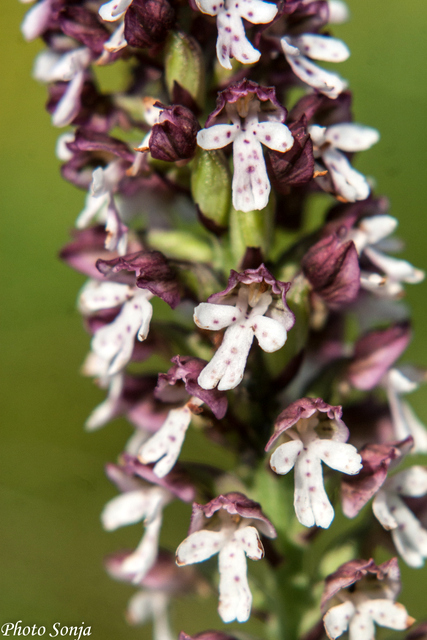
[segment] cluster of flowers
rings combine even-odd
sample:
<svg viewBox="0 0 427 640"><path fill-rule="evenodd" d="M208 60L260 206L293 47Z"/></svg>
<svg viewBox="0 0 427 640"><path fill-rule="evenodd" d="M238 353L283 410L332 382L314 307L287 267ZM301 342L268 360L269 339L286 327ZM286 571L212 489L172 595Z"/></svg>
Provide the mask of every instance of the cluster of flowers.
<svg viewBox="0 0 427 640"><path fill-rule="evenodd" d="M398 222L388 214L388 201L371 193L370 181L352 166L352 153L370 148L379 138L376 130L352 122L352 97L343 79L314 61L343 62L350 54L345 44L326 33L326 25L346 21L348 12L341 0L285 0L278 4L256 0L63 0L36 0L21 27L27 40L42 37L47 47L36 58L34 77L48 84L50 113L55 127L73 126L57 140L64 178L88 193L73 238L60 255L71 267L91 278L80 292L78 306L93 340L82 370L107 390L107 398L90 415L85 426L92 431L123 415L135 429L117 463L107 465L107 475L121 493L105 506L101 519L106 530L144 521L144 536L135 551L112 555L106 562L110 575L140 587L128 606L128 620L134 624L153 619L155 640L175 638L166 617L170 599L183 593L205 594L216 580L214 567L202 576L191 566L219 554L219 614L223 622L248 621L253 603L245 559L260 560L265 554L270 574L257 594L256 616L277 628L277 636L309 634L310 639L337 638L348 629L351 640L372 640L375 624L403 631L413 623L404 606L395 602L401 584L396 557L378 565L370 558L381 543L412 567L422 566L427 555L427 467L410 464L412 453L427 453L427 432L402 396L418 388L427 373L415 367L396 364L411 339L408 313L401 301L405 284L421 282L425 274L406 261L388 254L400 247L392 235ZM324 486L322 464L341 473L342 511L354 519L372 497L373 514L348 533L342 551L303 577L304 552L311 545L303 527L330 528L335 512ZM159 546L163 509L174 500L194 503L189 533L173 555ZM189 425L202 432L207 454L212 441L234 455L234 468L178 461ZM127 65L127 87L107 94L100 89L100 68L120 60ZM323 193L327 208L324 224L314 234L305 232L307 202ZM294 468L294 517L290 512L287 474ZM230 640L223 632L209 631L192 636L201 640ZM326 480L330 496L340 476L327 472ZM294 100L289 111L280 102ZM325 582L322 598L316 585ZM289 607L286 594L295 590Z"/></svg>

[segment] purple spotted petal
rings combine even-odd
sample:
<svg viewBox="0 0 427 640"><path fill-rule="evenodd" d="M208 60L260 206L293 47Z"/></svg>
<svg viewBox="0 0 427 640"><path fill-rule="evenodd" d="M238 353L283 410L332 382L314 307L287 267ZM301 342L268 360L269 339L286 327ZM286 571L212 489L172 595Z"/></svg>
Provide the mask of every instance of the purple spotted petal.
<svg viewBox="0 0 427 640"><path fill-rule="evenodd" d="M256 525L261 533L271 538L275 538L277 534L273 525L262 512L260 504L247 498L244 494L237 492L232 492L227 494L221 495L215 498L205 505L194 503L192 516L189 531L189 535L204 528L207 519L211 518L218 510L223 509L231 515L239 516L246 519L252 520L256 520Z"/></svg>

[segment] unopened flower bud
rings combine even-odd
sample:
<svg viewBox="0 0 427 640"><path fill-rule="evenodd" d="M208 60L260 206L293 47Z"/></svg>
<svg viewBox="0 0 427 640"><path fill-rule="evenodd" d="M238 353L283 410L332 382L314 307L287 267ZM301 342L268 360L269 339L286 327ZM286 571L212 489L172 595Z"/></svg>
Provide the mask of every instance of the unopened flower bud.
<svg viewBox="0 0 427 640"><path fill-rule="evenodd" d="M129 45L137 47L149 47L164 42L170 30L173 26L176 18L175 11L167 0L133 0L126 13L124 34L126 40Z"/></svg>
<svg viewBox="0 0 427 640"><path fill-rule="evenodd" d="M199 126L198 122L193 113L188 109L180 105L172 105L174 106L164 108L161 113L159 119L159 123L154 125L152 129L152 133L149 140L149 147L152 157L158 160L173 162L180 160L189 159L194 155L197 145L197 141L196 137Z"/></svg>
<svg viewBox="0 0 427 640"><path fill-rule="evenodd" d="M166 46L165 69L165 79L167 88L171 99L176 101L175 91L178 89L188 92L197 105L203 107L205 96L205 71L203 54L199 44L195 39L181 32L171 33Z"/></svg>
<svg viewBox="0 0 427 640"><path fill-rule="evenodd" d="M191 184L192 194L195 202L198 206L203 217L214 223L215 226L224 227L227 225L229 215L231 200L231 177L227 162L224 155L221 151L206 151L199 148L195 157L191 179Z"/></svg>

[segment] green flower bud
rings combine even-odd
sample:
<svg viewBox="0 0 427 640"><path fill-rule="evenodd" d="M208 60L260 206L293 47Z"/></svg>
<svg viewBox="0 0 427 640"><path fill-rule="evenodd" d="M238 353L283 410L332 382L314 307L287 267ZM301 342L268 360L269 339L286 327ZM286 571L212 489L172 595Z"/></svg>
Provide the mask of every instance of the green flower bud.
<svg viewBox="0 0 427 640"><path fill-rule="evenodd" d="M198 206L203 216L213 222L214 226L221 227L227 227L231 201L231 178L228 164L222 151L206 151L199 148L196 154L193 165L191 179L191 187L193 199Z"/></svg>
<svg viewBox="0 0 427 640"><path fill-rule="evenodd" d="M186 106L192 106L185 103L181 95L182 91L187 92L198 107L203 108L205 95L205 72L203 56L200 46L195 39L181 32L171 32L167 42L165 56L165 76L166 84L171 100L180 102Z"/></svg>

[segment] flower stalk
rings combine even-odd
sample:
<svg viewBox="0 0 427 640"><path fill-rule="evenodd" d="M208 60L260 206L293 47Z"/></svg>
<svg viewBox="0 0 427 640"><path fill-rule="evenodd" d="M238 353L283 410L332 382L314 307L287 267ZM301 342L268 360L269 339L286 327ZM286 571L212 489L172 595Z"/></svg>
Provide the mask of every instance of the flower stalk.
<svg viewBox="0 0 427 640"><path fill-rule="evenodd" d="M427 378L426 371L400 362L411 336L409 317L397 313L406 286L422 282L424 272L392 254L400 248L386 200L374 192L372 179L353 168L354 154L369 149L380 140L376 129L352 121L352 95L345 80L316 62L343 62L351 54L344 42L330 35L330 26L348 19L348 8L339 0L287 0L279 3L254 0L172 2L168 0L37 0L23 21L22 32L27 41L42 36L47 47L37 56L33 76L47 85L53 126L68 127L57 146L63 177L85 193L72 241L60 252L64 262L90 279L79 292L78 307L92 342L82 371L107 390L107 397L87 419L87 430L95 430L124 414L132 427L131 436L106 474L121 492L105 506L100 520L107 531L143 521L144 535L135 550L113 554L105 563L110 575L140 588L130 601L127 618L132 625L153 622L155 640L178 638L167 612L181 592L201 595L218 590L218 615L222 623L247 623L252 616L264 624L264 636L272 640L337 638L348 631L350 640L373 639L376 625L405 631L414 621L397 599L401 587L397 555L410 567L422 567L427 556L427 467L413 461L413 453L426 453L427 432L402 396L414 390ZM166 550L160 547L163 512L171 502L194 504L187 537ZM97 80L97 68L120 61L128 71L123 90L104 93ZM325 192L324 222L309 232L305 216L312 197ZM233 640L223 632L189 628L180 632L180 639ZM196 460L188 453L196 436L202 441L203 456ZM376 554L382 544L390 558L380 564ZM361 516L360 511L372 499L372 514ZM218 554L218 565L199 566ZM223 454L210 457L213 442Z"/></svg>

